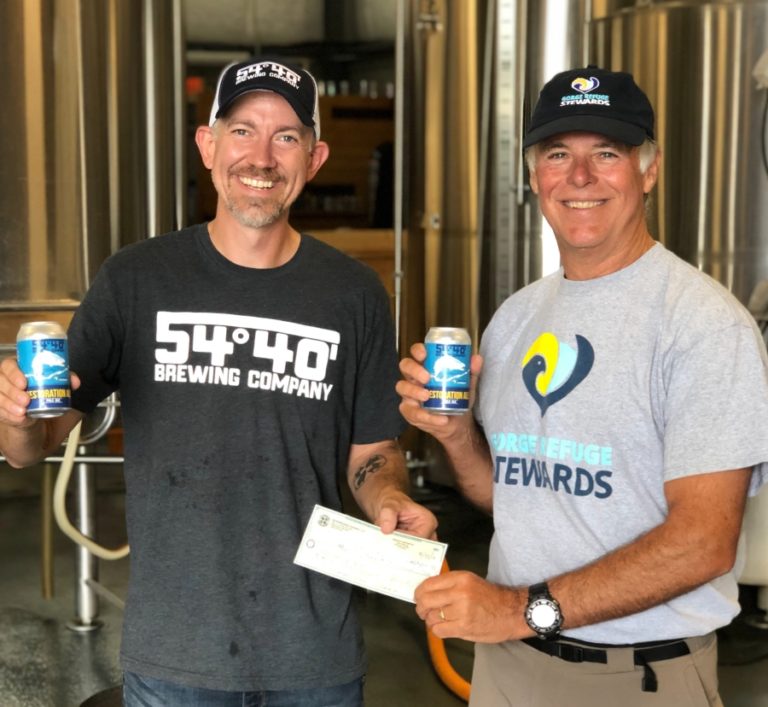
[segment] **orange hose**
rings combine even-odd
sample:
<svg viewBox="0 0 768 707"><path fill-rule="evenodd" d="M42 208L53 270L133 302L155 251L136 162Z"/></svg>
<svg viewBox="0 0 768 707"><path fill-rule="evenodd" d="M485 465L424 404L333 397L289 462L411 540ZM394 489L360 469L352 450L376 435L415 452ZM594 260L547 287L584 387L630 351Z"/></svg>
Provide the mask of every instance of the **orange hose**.
<svg viewBox="0 0 768 707"><path fill-rule="evenodd" d="M452 666L446 652L444 641L436 636L427 628L427 638L429 651L433 665L438 675L442 681L452 692L465 701L469 701L471 684L462 677ZM441 571L441 574L449 571L448 563L444 560Z"/></svg>

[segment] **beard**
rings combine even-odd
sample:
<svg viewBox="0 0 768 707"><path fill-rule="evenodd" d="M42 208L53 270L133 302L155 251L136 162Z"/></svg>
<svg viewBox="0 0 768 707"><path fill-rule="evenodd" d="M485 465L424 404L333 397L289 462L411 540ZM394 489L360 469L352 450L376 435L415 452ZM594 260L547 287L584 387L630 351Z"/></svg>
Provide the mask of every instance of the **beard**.
<svg viewBox="0 0 768 707"><path fill-rule="evenodd" d="M240 224L246 227L256 229L271 225L281 218L288 211L290 204L270 196L234 197L231 190L225 188L220 190L225 207ZM241 174L248 177L270 181L278 185L281 181L277 174L270 172L253 173L229 172L227 179L228 183L238 178Z"/></svg>
<svg viewBox="0 0 768 707"><path fill-rule="evenodd" d="M241 200L237 202L228 195L224 195L224 200L225 206L235 219L243 226L255 229L261 228L270 225L278 220L288 210L287 205L273 202L265 203L255 200Z"/></svg>

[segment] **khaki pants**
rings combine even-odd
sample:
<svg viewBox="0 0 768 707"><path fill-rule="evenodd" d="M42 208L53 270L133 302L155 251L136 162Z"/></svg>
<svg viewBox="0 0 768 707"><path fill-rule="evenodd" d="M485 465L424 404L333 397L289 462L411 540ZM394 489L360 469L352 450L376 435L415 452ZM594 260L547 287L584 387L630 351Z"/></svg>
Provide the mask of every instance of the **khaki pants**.
<svg viewBox="0 0 768 707"><path fill-rule="evenodd" d="M687 640L691 654L650 664L658 680L658 692L642 692L643 667L634 666L634 653L632 648L612 648L608 650L608 664L590 663L572 663L541 652L519 641L512 641L499 644L476 644L471 690L470 707L722 707L717 684L717 636L713 633Z"/></svg>

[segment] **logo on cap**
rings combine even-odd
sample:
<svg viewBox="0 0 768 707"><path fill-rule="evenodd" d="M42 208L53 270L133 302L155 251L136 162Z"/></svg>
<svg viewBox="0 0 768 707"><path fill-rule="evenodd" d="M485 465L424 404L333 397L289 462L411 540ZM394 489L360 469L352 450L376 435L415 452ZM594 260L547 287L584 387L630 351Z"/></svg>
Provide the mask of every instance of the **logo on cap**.
<svg viewBox="0 0 768 707"><path fill-rule="evenodd" d="M261 62L244 67L238 70L236 74L235 85L238 85L244 81L246 81L261 77L267 77L280 79L297 89L302 77L297 73L289 69L283 65L275 62Z"/></svg>
<svg viewBox="0 0 768 707"><path fill-rule="evenodd" d="M560 107L577 105L581 106L586 105L592 105L611 106L610 97L606 94L596 94L590 93L600 86L600 81L595 77L577 77L571 83L571 88L580 93L561 96Z"/></svg>
<svg viewBox="0 0 768 707"><path fill-rule="evenodd" d="M578 77L572 81L571 86L573 89L583 93L587 93L592 91L600 85L599 79L592 77L588 78Z"/></svg>

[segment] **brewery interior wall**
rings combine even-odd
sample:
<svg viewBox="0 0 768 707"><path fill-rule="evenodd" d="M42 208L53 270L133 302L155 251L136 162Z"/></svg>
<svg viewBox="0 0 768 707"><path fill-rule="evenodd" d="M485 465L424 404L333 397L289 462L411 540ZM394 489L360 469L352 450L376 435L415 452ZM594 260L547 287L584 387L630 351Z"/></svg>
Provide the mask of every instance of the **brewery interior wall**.
<svg viewBox="0 0 768 707"><path fill-rule="evenodd" d="M190 138L195 125L205 121L219 65L257 50L288 55L311 66L322 83L321 109L324 137L331 142L333 158L296 208L297 223L373 266L395 298L395 231L388 219L394 197L388 190L395 159L395 5L371 0L295 0L276 13L270 0L217 0L215 14L209 0L175 0L168 2L82 4L84 73L55 62L53 52L75 52L73 4L57 0L17 0L0 4L0 63L18 68L7 77L7 101L25 108L21 126L11 122L11 111L0 111L0 240L5 252L0 267L0 349L7 351L20 322L43 317L66 322L100 260L118 246L187 223L211 217L212 191ZM50 465L20 472L0 467L0 671L0 703L3 707L47 705L70 707L120 680L115 656L122 614L106 600L101 602L102 629L84 636L65 628L73 613L74 550L60 532L41 529L49 514L41 505L41 491L53 470ZM422 223L431 212L419 209L426 174L483 174L482 166L451 168L451 162L422 161L425 129L444 135L441 154L465 139L464 126L475 120L457 108L480 92L480 81L454 77L450 69L445 79L455 93L450 104L409 92L405 97L414 118L407 126L405 263L407 303L402 314L406 339L425 331L436 291L421 276L430 260L460 280L457 261L472 262L451 245L481 225L443 219L432 246L425 247ZM436 677L427 655L422 628L409 609L363 593L359 596L372 658L369 705L461 704ZM413 469L416 493L438 513L453 565L483 572L491 523L455 496L446 467L421 440L408 438L419 460L432 465ZM768 630L753 586L742 586L744 614L721 638L721 682L728 707L768 705ZM468 27L481 42L489 4L500 14L525 2L430 3L402 0L412 33L405 37L409 76L415 84L440 73L418 63L435 56L467 57L451 42L465 42L461 36L440 37L439 24ZM99 532L106 545L122 539L122 479L118 469L99 467L96 473ZM171 41L174 19L171 7L184 16L184 78L180 111L173 107ZM44 532L53 536L55 596L44 600L39 590ZM104 584L122 597L127 579L126 562L99 565ZM528 7L529 15L551 16L553 7L576 23L584 3L542 2ZM479 247L484 248L482 293L494 289L489 211ZM157 163L149 164L144 145L166 146L174 141L174 125L182 125L184 155L177 149ZM156 78L152 101L138 91L153 46ZM457 642L449 647L454 662L468 677L472 646ZM633 1L591 3L602 19L628 9ZM108 453L120 452L119 426L98 444ZM187 165L181 198L172 182L178 164ZM153 35L146 37L146 10L151 7ZM145 181L157 185L152 199L142 191ZM481 329L484 315L473 323L450 322ZM170 125L159 120L162 113L179 119ZM540 27L541 36L553 36L554 27ZM439 114L454 121L438 127ZM97 61L109 49L111 62ZM178 201L182 207L157 208ZM99 157L113 155L112 166Z"/></svg>

